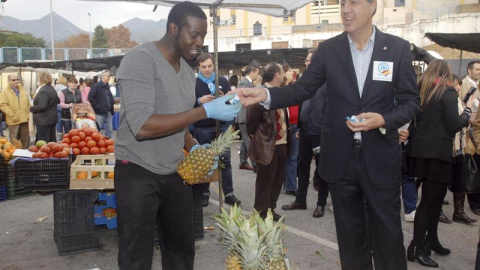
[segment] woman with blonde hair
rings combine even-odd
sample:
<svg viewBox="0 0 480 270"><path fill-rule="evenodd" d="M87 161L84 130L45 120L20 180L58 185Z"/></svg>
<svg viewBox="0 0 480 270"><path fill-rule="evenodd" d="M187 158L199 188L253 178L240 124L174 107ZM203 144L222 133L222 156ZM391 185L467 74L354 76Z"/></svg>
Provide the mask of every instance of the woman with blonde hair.
<svg viewBox="0 0 480 270"><path fill-rule="evenodd" d="M438 263L430 258L431 250L442 257L450 254L450 250L440 244L437 231L442 204L447 191L447 186L453 181L453 164L452 157L453 141L455 134L468 125L474 102L472 96L467 102L466 107L459 116L457 100L459 96L452 84L452 76L447 62L443 60L434 60L429 65L425 72L420 78L418 85L420 90L421 112L416 116L414 133L407 146L407 155L411 158L409 172L414 176L422 180L422 192L421 201L417 209L414 222L414 232L413 239L407 250L407 260L412 261L417 260L421 265L431 267L438 267Z"/></svg>
<svg viewBox="0 0 480 270"><path fill-rule="evenodd" d="M55 126L58 121L57 114L57 106L60 102L58 95L52 84L52 76L46 72L40 72L38 75L38 83L40 87L33 100L33 106L30 107L30 110L33 114L33 121L36 126L36 141L43 140L49 142L56 142L56 137Z"/></svg>

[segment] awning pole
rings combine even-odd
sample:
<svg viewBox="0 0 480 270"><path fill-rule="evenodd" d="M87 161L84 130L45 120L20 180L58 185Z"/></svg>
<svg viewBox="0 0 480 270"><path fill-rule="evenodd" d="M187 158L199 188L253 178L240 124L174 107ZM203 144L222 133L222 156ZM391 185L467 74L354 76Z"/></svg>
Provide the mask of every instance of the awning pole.
<svg viewBox="0 0 480 270"><path fill-rule="evenodd" d="M460 50L460 58L459 65L458 76L461 76L462 58L463 58L463 50Z"/></svg>

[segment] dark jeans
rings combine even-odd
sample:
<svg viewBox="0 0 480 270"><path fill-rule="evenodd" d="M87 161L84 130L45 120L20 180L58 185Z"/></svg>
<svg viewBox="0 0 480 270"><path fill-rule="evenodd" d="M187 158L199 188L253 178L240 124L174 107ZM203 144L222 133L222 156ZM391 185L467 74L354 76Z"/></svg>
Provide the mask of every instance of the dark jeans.
<svg viewBox="0 0 480 270"><path fill-rule="evenodd" d="M416 207L418 195L417 193L417 189L416 185L414 181L414 177L409 177L409 176L405 174L403 175L402 176L402 196L405 214L409 214L418 208Z"/></svg>
<svg viewBox="0 0 480 270"><path fill-rule="evenodd" d="M267 211L270 207L273 211L276 207L276 204L285 179L287 152L285 143L280 145L276 145L272 160L268 165L257 163L257 175L255 185L255 198L254 207L258 212Z"/></svg>
<svg viewBox="0 0 480 270"><path fill-rule="evenodd" d="M220 155L220 159L224 166L221 172L222 176L222 186L224 195L227 196L233 195L233 183L232 179L231 158L231 150L229 146L224 154ZM216 138L216 127L195 127L194 131L195 137L200 144L210 144L212 140ZM210 193L209 191L210 183L206 183L204 184L200 184L203 188L203 194L208 197ZM228 125L221 125L221 132L223 132L227 129Z"/></svg>
<svg viewBox="0 0 480 270"><path fill-rule="evenodd" d="M445 197L447 190L447 184L432 182L424 179L422 183L422 193L421 200L415 215L413 241L416 247L422 247L425 245L425 241L438 241L438 224L439 220L438 218L442 210L442 203Z"/></svg>
<svg viewBox="0 0 480 270"><path fill-rule="evenodd" d="M298 163L299 145L297 137L296 139L297 128L297 124L290 124L290 146L289 153L287 157L286 175L284 187L285 191L297 191L297 171Z"/></svg>
<svg viewBox="0 0 480 270"><path fill-rule="evenodd" d="M72 129L72 122L73 121L69 120L62 119L61 123L63 127L65 135L66 134Z"/></svg>
<svg viewBox="0 0 480 270"><path fill-rule="evenodd" d="M37 125L36 128L36 142L40 140L43 140L47 142L56 142L56 123L54 124L45 126Z"/></svg>
<svg viewBox="0 0 480 270"><path fill-rule="evenodd" d="M298 142L299 142L299 149L297 171L298 180L298 184L297 195L295 201L298 203L306 203L306 199L308 191L310 174L310 168L312 160L313 155L312 144L311 140L301 130ZM317 205L320 206L325 206L329 191L328 184L322 179L320 177L318 173L320 154L315 155L315 164L316 168L315 170L314 177L319 181L320 185L318 194Z"/></svg>
<svg viewBox="0 0 480 270"><path fill-rule="evenodd" d="M376 269L403 270L407 269L406 257L400 216L401 207L399 186L391 189L378 189L373 186L368 174L364 158L363 148L354 147L351 152L347 167L344 174L339 181L330 185L340 256L342 270L373 270L372 257Z"/></svg>
<svg viewBox="0 0 480 270"><path fill-rule="evenodd" d="M193 210L193 199L191 186L185 185L177 173L169 175L159 175L131 162L117 160L115 166L115 185L118 207L118 229L119 243L118 264L120 269L130 270L151 269L152 262L155 225L157 225L162 262L162 269L193 269L195 252L194 243Z"/></svg>

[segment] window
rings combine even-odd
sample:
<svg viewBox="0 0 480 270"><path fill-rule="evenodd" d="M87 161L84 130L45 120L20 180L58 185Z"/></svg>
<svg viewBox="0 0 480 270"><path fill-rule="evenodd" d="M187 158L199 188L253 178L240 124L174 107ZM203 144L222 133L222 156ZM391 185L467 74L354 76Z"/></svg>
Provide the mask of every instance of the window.
<svg viewBox="0 0 480 270"><path fill-rule="evenodd" d="M405 0L395 0L395 7L404 7L405 5Z"/></svg>

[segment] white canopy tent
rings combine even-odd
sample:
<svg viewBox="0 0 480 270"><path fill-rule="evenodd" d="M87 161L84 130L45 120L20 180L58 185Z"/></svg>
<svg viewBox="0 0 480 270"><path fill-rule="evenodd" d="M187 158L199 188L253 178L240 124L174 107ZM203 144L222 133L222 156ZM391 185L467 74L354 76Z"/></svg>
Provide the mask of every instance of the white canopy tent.
<svg viewBox="0 0 480 270"><path fill-rule="evenodd" d="M214 22L218 22L217 17L217 9L222 8L245 10L271 16L278 17L293 15L296 10L311 2L317 2L312 0L264 0L260 1L256 0L189 0L203 8L208 8L210 11L210 15ZM153 11L155 11L157 6L165 6L170 7L176 4L185 1L181 0L102 0L77 0L80 1L113 2L133 2L154 5ZM214 70L216 75L215 82L217 91L214 96L218 96L219 83L218 74L218 27L217 23L213 23L214 52L215 60ZM220 198L220 208L222 208L222 200L221 175L219 188ZM219 134L219 121L217 121L217 137ZM319 6L321 1L318 1Z"/></svg>

